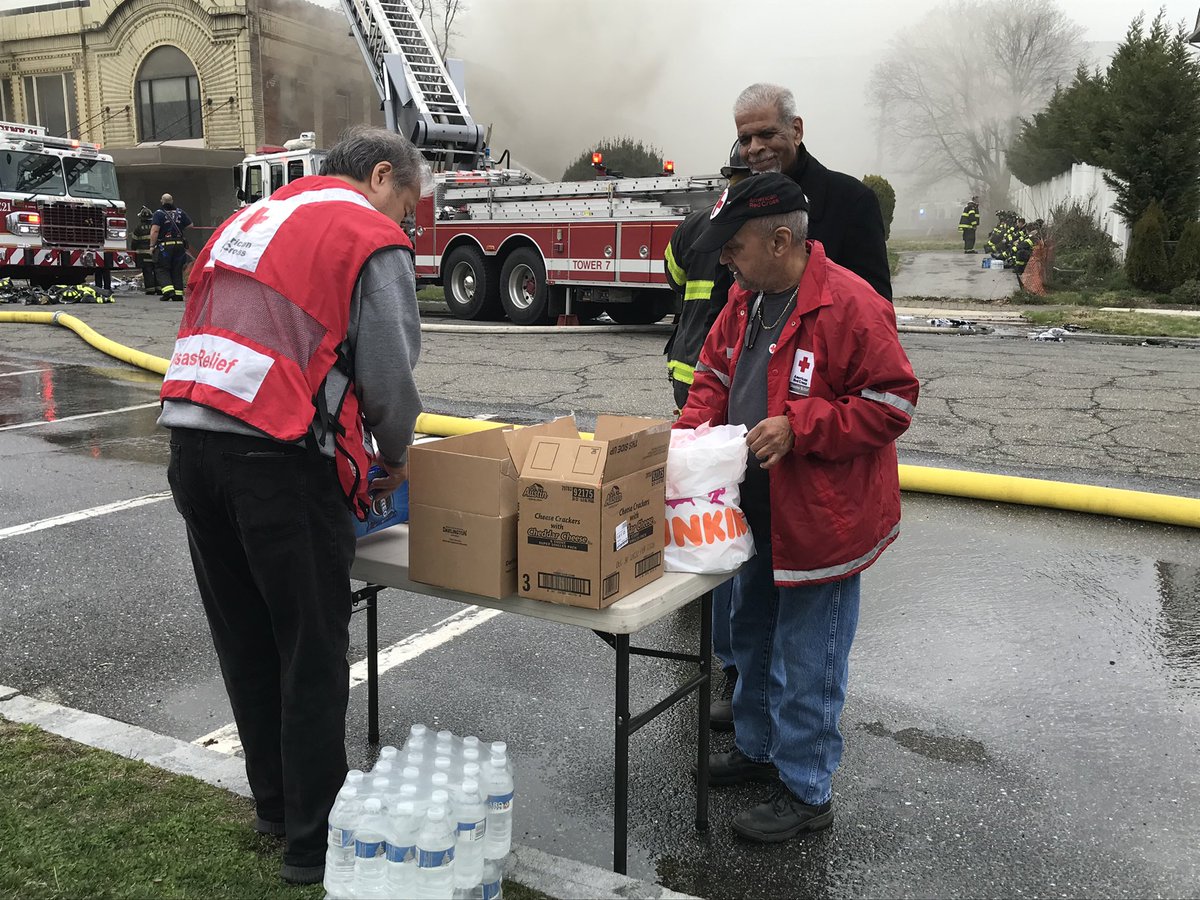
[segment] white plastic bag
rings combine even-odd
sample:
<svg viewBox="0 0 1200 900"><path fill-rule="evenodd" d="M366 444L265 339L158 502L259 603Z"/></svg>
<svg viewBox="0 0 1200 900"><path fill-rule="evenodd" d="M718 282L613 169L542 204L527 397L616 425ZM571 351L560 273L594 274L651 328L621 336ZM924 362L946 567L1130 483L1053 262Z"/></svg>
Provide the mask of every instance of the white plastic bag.
<svg viewBox="0 0 1200 900"><path fill-rule="evenodd" d="M739 507L740 483L744 477L748 455L745 425L710 426L706 424L694 429L673 429L666 469L666 497L664 570L668 571L708 574L733 572L754 555L754 542L744 515Z"/></svg>

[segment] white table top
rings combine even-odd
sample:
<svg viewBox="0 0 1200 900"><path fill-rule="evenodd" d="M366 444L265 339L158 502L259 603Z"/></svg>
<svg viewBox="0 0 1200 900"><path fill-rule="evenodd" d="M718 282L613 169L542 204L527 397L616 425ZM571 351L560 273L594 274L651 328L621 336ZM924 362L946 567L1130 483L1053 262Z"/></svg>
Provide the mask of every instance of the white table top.
<svg viewBox="0 0 1200 900"><path fill-rule="evenodd" d="M730 578L731 574L709 575L669 573L611 605L600 610L558 604L516 596L496 599L411 581L408 574L408 525L397 525L359 539L351 577L370 583L484 607L613 634L630 634L650 625L675 610L685 606Z"/></svg>

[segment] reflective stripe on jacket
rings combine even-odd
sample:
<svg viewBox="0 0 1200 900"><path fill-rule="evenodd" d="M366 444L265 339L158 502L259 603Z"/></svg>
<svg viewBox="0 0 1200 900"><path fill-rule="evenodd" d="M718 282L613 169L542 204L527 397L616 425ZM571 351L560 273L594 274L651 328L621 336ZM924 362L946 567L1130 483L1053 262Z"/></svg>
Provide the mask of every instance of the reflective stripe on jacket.
<svg viewBox="0 0 1200 900"><path fill-rule="evenodd" d="M730 280L727 270L719 262L720 250L703 253L694 250L693 244L708 223L710 208L693 212L679 224L672 236L664 255L665 270L668 282L682 301L681 310L674 330L666 348L668 373L673 380L689 385L693 382L694 368L705 339L725 302Z"/></svg>
<svg viewBox="0 0 1200 900"><path fill-rule="evenodd" d="M783 328L767 369L768 416L787 415L796 441L792 450L770 473L771 538L775 584L789 586L842 579L869 566L898 534L900 501L895 440L910 426L920 387L897 336L894 309L855 274L827 260L819 242L809 242L810 255L793 312ZM743 345L752 295L736 286L704 345L689 398L676 427L726 423L729 393Z"/></svg>
<svg viewBox="0 0 1200 900"><path fill-rule="evenodd" d="M355 515L364 519L368 505L364 434L350 363L344 352L352 294L361 269L373 254L388 247L412 247L401 227L374 209L362 194L337 178L309 176L290 183L263 200L238 212L217 230L197 258L189 281L187 304L160 396L164 399L188 401L220 411L282 442L297 442L314 429L327 429L335 433L335 460L342 489ZM324 383L333 366L339 365L351 380L337 409L325 409Z"/></svg>

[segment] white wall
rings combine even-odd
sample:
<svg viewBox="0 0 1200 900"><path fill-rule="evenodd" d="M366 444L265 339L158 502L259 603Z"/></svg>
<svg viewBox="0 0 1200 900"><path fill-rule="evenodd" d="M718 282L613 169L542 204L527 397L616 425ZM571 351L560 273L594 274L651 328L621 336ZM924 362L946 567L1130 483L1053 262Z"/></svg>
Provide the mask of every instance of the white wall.
<svg viewBox="0 0 1200 900"><path fill-rule="evenodd" d="M1104 182L1105 169L1085 164L1074 164L1071 170L1051 179L1032 186L1026 186L1016 181L1012 194L1016 211L1028 221L1040 218L1049 220L1051 210L1063 201L1074 200L1090 210L1097 223L1117 244L1122 258L1128 246L1131 227L1112 209L1117 194Z"/></svg>

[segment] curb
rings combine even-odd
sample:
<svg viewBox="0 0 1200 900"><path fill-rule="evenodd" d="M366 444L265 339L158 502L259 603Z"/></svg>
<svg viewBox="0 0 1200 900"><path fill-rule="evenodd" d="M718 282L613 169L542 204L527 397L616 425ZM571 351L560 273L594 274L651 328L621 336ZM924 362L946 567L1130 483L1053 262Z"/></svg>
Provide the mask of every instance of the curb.
<svg viewBox="0 0 1200 900"><path fill-rule="evenodd" d="M189 776L245 797L251 797L243 760L210 750L185 741L95 714L28 697L16 689L0 684L0 715L14 722L33 725L65 738L181 775ZM560 900L696 900L689 895L675 892L656 884L624 876L587 864L545 853L535 848L514 844L507 869L506 878Z"/></svg>

